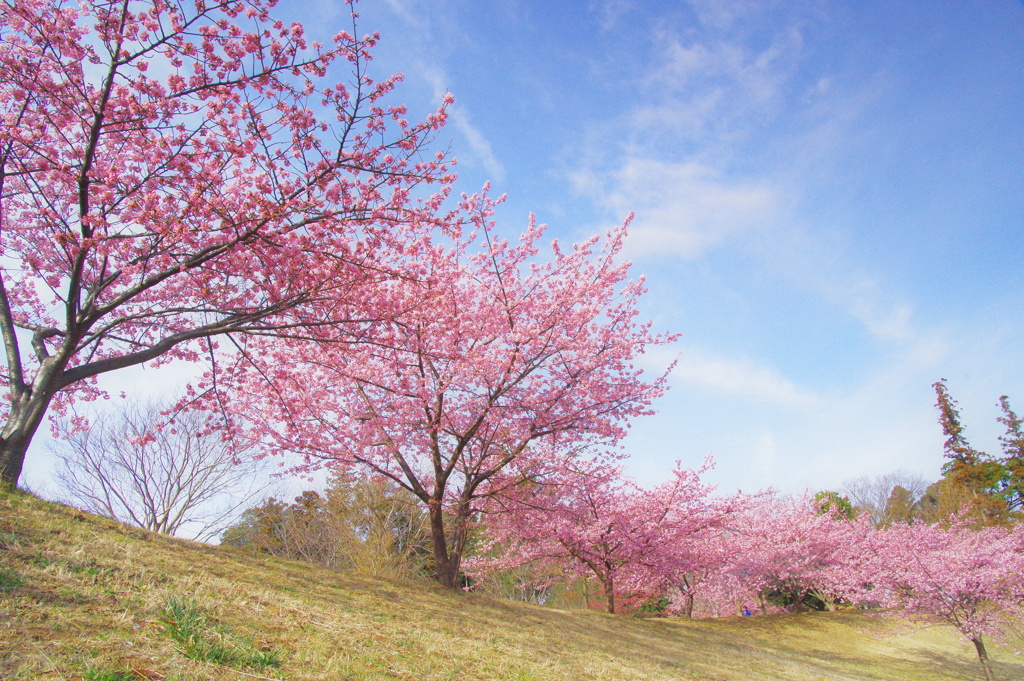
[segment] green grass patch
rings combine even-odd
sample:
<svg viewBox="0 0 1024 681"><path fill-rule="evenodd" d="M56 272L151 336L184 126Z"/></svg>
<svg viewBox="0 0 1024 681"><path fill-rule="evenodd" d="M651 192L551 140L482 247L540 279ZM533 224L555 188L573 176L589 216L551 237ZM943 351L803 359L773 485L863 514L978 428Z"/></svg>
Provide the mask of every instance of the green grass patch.
<svg viewBox="0 0 1024 681"><path fill-rule="evenodd" d="M0 565L0 593L13 591L22 585L25 581L24 577L14 570Z"/></svg>
<svg viewBox="0 0 1024 681"><path fill-rule="evenodd" d="M83 681L138 681L139 676L131 672L117 671L96 668L90 666L85 671L82 676Z"/></svg>
<svg viewBox="0 0 1024 681"><path fill-rule="evenodd" d="M236 635L227 626L213 620L207 612L188 599L173 597L161 608L160 619L164 631L174 640L185 657L222 666L248 668L259 671L267 668L280 666L280 659L277 653L269 649L261 649L255 646L250 638Z"/></svg>

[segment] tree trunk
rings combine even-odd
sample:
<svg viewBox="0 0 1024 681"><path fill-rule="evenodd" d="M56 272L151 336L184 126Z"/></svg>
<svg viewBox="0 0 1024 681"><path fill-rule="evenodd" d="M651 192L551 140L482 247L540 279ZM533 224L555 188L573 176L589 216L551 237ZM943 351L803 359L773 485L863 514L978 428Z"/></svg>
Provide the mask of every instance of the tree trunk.
<svg viewBox="0 0 1024 681"><path fill-rule="evenodd" d="M592 610L597 609L596 606L595 598L592 598L590 586L590 580L585 577L578 581L582 582L584 605L584 610Z"/></svg>
<svg viewBox="0 0 1024 681"><path fill-rule="evenodd" d="M687 575L684 574L680 581L680 586L685 602L682 613L685 618L692 618L694 605L694 595Z"/></svg>
<svg viewBox="0 0 1024 681"><path fill-rule="evenodd" d="M446 534L444 524L443 511L440 504L435 503L430 505L429 511L435 569L435 579L443 586L450 588L455 588L457 572L457 566L453 565L448 549Z"/></svg>
<svg viewBox="0 0 1024 681"><path fill-rule="evenodd" d="M983 670L985 681L996 681L993 671L992 671L986 649L981 635L970 638L975 647Z"/></svg>
<svg viewBox="0 0 1024 681"><path fill-rule="evenodd" d="M446 531L443 507L439 501L429 504L429 512L435 568L435 577L440 585L450 588L456 588L459 584L460 569L467 538L468 525L470 517L468 502L459 505L451 522L452 528L450 537Z"/></svg>
<svg viewBox="0 0 1024 681"><path fill-rule="evenodd" d="M33 390L20 404L16 403L11 406L11 410L0 437L0 482L14 486L18 484L28 448L48 408L52 394L44 396Z"/></svg>
<svg viewBox="0 0 1024 681"><path fill-rule="evenodd" d="M0 482L16 486L21 475L27 451L54 397L62 386L62 379L71 354L64 347L42 360L30 384L18 382L9 376L8 395L10 400L9 413L0 433ZM8 363L14 361L12 353L8 351ZM10 345L11 340L5 334L5 341ZM65 337L65 346L70 342ZM21 375L20 367L16 373Z"/></svg>
<svg viewBox="0 0 1024 681"><path fill-rule="evenodd" d="M806 611L805 599L807 598L808 592L799 590L794 588L789 594L792 602L793 602L793 611L798 614L801 614Z"/></svg>
<svg viewBox="0 0 1024 681"><path fill-rule="evenodd" d="M3 438L0 444L0 484L6 484L16 488L22 471L29 441L15 433L12 437Z"/></svg>
<svg viewBox="0 0 1024 681"><path fill-rule="evenodd" d="M691 594L685 594L684 596L685 602L682 613L683 616L687 618L693 618L694 600L694 596Z"/></svg>
<svg viewBox="0 0 1024 681"><path fill-rule="evenodd" d="M615 614L614 578L609 574L604 581L604 593L606 600L606 609L608 613Z"/></svg>

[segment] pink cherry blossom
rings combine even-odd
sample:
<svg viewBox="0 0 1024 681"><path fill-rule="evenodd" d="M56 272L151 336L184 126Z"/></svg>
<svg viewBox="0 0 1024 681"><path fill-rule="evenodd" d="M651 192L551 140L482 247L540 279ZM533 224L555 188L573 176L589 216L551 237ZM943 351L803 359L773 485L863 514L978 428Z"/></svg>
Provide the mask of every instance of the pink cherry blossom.
<svg viewBox="0 0 1024 681"><path fill-rule="evenodd" d="M892 614L923 624L943 623L955 627L965 639L974 645L987 680L994 681L985 644L986 637L1002 642L1017 621L1024 598L1024 528L1019 522L1011 527L994 526L976 529L960 518L953 521L948 527L923 523L895 524L868 534L858 546L860 559L848 561L847 567L857 578L858 588L850 588L851 595L879 602Z"/></svg>
<svg viewBox="0 0 1024 681"><path fill-rule="evenodd" d="M491 219L494 204L483 195L463 198L459 212L446 217L433 249L416 261L415 276L384 282L372 291L376 316L353 320L350 326L324 328L316 342L267 343L252 337L242 351L246 360L208 378L229 389L229 410L250 433L280 450L304 455L306 470L322 465L361 466L391 479L417 496L430 512L438 581L451 587L456 584L471 518L480 511L483 500L527 480L546 476L568 464L589 446L613 446L625 435L629 419L650 412L650 403L665 390L665 375L648 381L633 362L650 346L670 341L636 320L638 299L645 291L642 280L628 279L629 263L617 261L626 227L563 250L554 242L547 257L540 257L544 228L532 221L516 243L500 238Z"/></svg>
<svg viewBox="0 0 1024 681"><path fill-rule="evenodd" d="M445 118L447 103L420 123L407 123L404 108L386 103L400 77L374 82L365 73L375 39L341 31L329 47L307 44L301 26L272 20L269 0L213 2L18 0L0 10L0 254L0 321L6 356L0 454L0 480L17 482L28 445L51 406L59 415L77 399L95 399L97 375L142 363L203 359L213 352L213 337L244 333L300 335L323 324L348 323L338 312L365 319L364 291L399 275L400 263L436 225L432 216L451 179L443 156L421 153ZM347 65L353 75L350 84L328 84L324 78L331 64ZM420 204L411 198L411 187L435 182L437 194Z"/></svg>
<svg viewBox="0 0 1024 681"><path fill-rule="evenodd" d="M589 465L564 467L537 484L521 485L516 492L491 500L484 522L493 549L499 552L495 558L477 561L477 568L485 577L488 569L505 568L537 561L557 562L566 575L595 579L602 585L607 611L614 613L624 598L636 601L667 594L678 595L684 576L703 572L707 567L705 551L707 542L719 535L742 501L740 497L717 499L700 479L711 463L695 471L677 465L668 481L649 490L622 476L621 468L592 460Z"/></svg>

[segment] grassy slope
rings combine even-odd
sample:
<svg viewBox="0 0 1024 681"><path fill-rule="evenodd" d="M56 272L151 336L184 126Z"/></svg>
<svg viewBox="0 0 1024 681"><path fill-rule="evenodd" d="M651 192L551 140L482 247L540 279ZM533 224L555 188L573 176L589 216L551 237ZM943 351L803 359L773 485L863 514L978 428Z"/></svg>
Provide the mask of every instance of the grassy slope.
<svg viewBox="0 0 1024 681"><path fill-rule="evenodd" d="M738 618L713 621L642 620L593 612L563 611L445 591L431 586L382 581L224 548L165 538L23 495L0 492L0 575L12 586L12 569L24 581L0 595L0 679L81 679L87 668L139 672L135 678L198 679L495 679L524 681L538 679L694 679L749 680L772 679L929 680L979 678L973 648L943 628L894 637L892 624L854 612L792 616ZM173 596L186 597L206 609L235 633L279 654L282 665L276 669L230 668L184 658L159 625L160 606ZM995 650L995 669L1001 679L1024 679L1024 663L1005 652Z"/></svg>

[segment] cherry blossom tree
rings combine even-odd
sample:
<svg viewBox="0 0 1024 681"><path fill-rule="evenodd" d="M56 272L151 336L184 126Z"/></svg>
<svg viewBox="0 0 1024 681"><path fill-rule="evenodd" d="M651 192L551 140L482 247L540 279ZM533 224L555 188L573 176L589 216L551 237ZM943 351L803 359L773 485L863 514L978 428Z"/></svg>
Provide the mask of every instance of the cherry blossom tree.
<svg viewBox="0 0 1024 681"><path fill-rule="evenodd" d="M1019 620L1019 611L1024 598L1021 576L1024 572L1024 526L972 528L963 515L947 527L937 524L895 524L867 535L860 545L861 560L848 566L861 583L860 596L881 602L893 614L924 624L941 623L952 625L975 647L986 681L995 681L985 643L986 638L1002 639L1009 627ZM851 595L859 593L851 588Z"/></svg>
<svg viewBox="0 0 1024 681"><path fill-rule="evenodd" d="M47 411L63 412L75 399L96 398L98 375L145 363L200 359L216 349L214 338L243 333L302 335L324 324L356 322L376 314L364 303L382 280L391 279L427 229L449 181L443 157L424 154L426 144L445 119L444 107L417 123L408 123L404 107L386 105L398 76L375 83L365 72L376 37L340 31L329 46L307 42L300 24L287 25L269 16L275 0L16 0L0 4L0 321L5 350L3 424L0 434L0 480L16 484L30 443ZM421 182L441 182L436 195L422 204L412 200L410 190ZM336 62L350 73L349 83L327 82L327 69Z"/></svg>
<svg viewBox="0 0 1024 681"><path fill-rule="evenodd" d="M564 470L543 483L520 487L519 494L496 498L484 520L491 543L502 551L496 559L480 562L482 568L506 568L535 561L559 561L565 575L596 578L602 587L607 611L614 614L622 598L646 599L676 592L687 574L698 573L705 567L701 548L706 539L718 534L739 503L739 498L717 499L710 496L712 490L699 479L711 463L699 469L684 469L678 463L668 481L649 490L624 477L620 467L603 464Z"/></svg>
<svg viewBox="0 0 1024 681"><path fill-rule="evenodd" d="M633 362L647 347L669 341L635 320L644 282L627 279L629 264L616 261L626 233L624 227L564 250L554 241L548 260L537 257L545 228L533 222L516 243L497 238L491 217L494 204L483 196L465 198L460 208L466 224L449 224L454 240L447 248L439 244L414 280L395 282L388 288L391 304L404 313L373 325L373 342L294 343L273 352L256 342L245 350L251 362L238 365L231 392L234 402L226 411L262 420L259 435L281 450L306 455L306 469L321 465L362 466L391 479L418 497L429 511L437 579L446 586L456 586L470 522L484 499L522 480L546 475L592 444L613 444L625 435L628 418L648 413L650 402L665 390L665 377L647 381Z"/></svg>
<svg viewBox="0 0 1024 681"><path fill-rule="evenodd" d="M850 556L856 554L863 533L870 527L868 517L853 521L845 515L842 508L823 506L812 499L801 497L789 499L768 496L745 507L727 538L729 558L720 576L730 587L717 590L721 594L732 590L735 597L752 605L756 602L763 611L770 605L786 610L803 610L811 604L831 610L849 582L847 568Z"/></svg>

